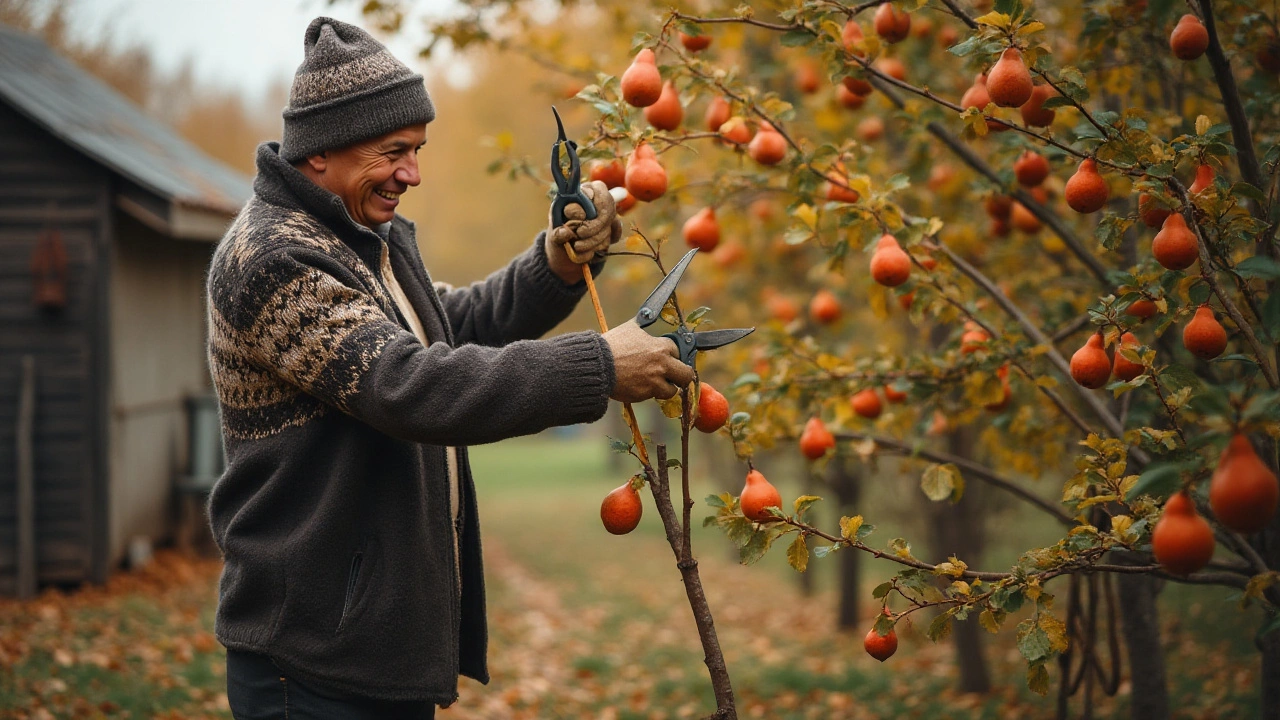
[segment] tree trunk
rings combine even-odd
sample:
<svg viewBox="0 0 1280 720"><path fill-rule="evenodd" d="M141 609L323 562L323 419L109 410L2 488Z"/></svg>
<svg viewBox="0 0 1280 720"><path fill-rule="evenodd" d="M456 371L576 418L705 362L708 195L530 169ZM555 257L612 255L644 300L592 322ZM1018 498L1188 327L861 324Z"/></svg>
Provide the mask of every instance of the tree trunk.
<svg viewBox="0 0 1280 720"><path fill-rule="evenodd" d="M1149 575L1141 574L1116 574L1125 646L1128 654L1132 687L1130 716L1135 720L1166 720L1169 716L1167 681L1156 600L1161 587L1161 581ZM1142 559L1123 552L1115 552L1118 563L1141 563Z"/></svg>
<svg viewBox="0 0 1280 720"><path fill-rule="evenodd" d="M858 629L861 623L860 594L860 564L862 553L855 551L837 552L839 577L838 626L841 630ZM858 460L836 455L830 462L830 482L837 499L839 516L855 515L860 495L860 481Z"/></svg>
<svg viewBox="0 0 1280 720"><path fill-rule="evenodd" d="M1260 712L1259 717L1263 720L1280 720L1280 632L1271 632L1260 641L1261 665L1260 690ZM1269 615L1263 624L1271 621Z"/></svg>
<svg viewBox="0 0 1280 720"><path fill-rule="evenodd" d="M1261 657L1260 696L1260 717L1264 720L1280 720L1280 631L1275 631L1260 639L1258 645ZM1268 568L1280 568L1280 512L1272 518L1270 525L1258 537L1255 546ZM1270 437L1255 433L1252 438L1261 458L1274 471L1280 467L1277 444ZM1263 621L1263 627L1269 624L1272 616L1268 615ZM1276 351L1277 366L1280 366L1280 350Z"/></svg>
<svg viewBox="0 0 1280 720"><path fill-rule="evenodd" d="M920 495L929 504L930 530L930 542L934 561L939 562L954 554L974 568L980 565L985 537L984 518L981 505L982 486L978 483L968 483L959 503L953 504L946 501L935 503ZM990 677L983 649L984 632L974 616L966 620L953 622L952 640L959 674L958 690L968 693L982 693L990 690ZM961 457L970 458L973 444L973 428L960 428L948 436L948 452Z"/></svg>

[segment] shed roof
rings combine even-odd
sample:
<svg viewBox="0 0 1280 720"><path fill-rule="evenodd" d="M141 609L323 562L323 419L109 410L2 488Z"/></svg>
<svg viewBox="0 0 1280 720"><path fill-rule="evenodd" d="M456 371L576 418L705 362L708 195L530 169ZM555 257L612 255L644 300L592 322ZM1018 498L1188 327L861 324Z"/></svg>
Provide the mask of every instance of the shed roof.
<svg viewBox="0 0 1280 720"><path fill-rule="evenodd" d="M171 204L233 215L251 195L251 179L215 160L178 135L173 129L154 119L110 87L62 57L41 40L0 23L0 98L61 140Z"/></svg>

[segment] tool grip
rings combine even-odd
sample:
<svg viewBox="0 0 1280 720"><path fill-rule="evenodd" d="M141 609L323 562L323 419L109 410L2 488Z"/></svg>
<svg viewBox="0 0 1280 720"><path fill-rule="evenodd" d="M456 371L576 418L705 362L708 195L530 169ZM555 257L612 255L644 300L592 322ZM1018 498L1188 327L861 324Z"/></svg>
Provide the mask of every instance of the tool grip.
<svg viewBox="0 0 1280 720"><path fill-rule="evenodd" d="M578 204L584 211L586 220L595 219L598 215L596 208L590 199L579 189L575 195L558 195L553 202L551 213L554 228L566 224L565 210L569 205Z"/></svg>

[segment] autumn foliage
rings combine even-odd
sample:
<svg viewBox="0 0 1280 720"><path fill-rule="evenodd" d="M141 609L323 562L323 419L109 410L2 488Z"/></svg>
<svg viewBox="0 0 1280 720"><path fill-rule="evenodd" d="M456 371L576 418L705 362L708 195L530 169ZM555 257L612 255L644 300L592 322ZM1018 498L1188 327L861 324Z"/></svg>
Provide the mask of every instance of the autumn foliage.
<svg viewBox="0 0 1280 720"><path fill-rule="evenodd" d="M705 246L713 206L716 240L734 246L733 263L716 263L688 295L717 326L758 326L750 342L703 357L698 370L724 388L736 411L716 433L750 469L742 491L708 497L711 518L752 562L788 536L787 560L798 570L834 552L866 552L899 567L874 595L883 610L865 641L867 653L888 658L892 629L925 607L938 612L925 634L939 640L956 620L981 616L983 626L998 632L1012 612L1034 610L1016 631L1054 638L1023 652L1032 689L1047 693L1053 661L1093 631L1064 627L1060 614L1100 611L1094 600L1053 598L1072 578L1114 572L1113 554L1137 558L1144 573L1240 588L1269 613L1280 610L1280 594L1244 547L1213 542L1216 527L1268 532L1274 515L1275 438L1280 436L1280 389L1275 348L1280 335L1280 250L1275 242L1280 151L1272 10L1235 3L1197 3L1190 14L1164 3L1030 3L999 0L983 3L786 4L744 12L717 3L694 12L669 9L658 24L637 23L631 53L656 52L662 86L671 86L703 126L664 131L636 120L620 58L579 95L591 107L590 156L662 162L674 178L636 218L628 249L661 253L663 238L681 230L689 245ZM1031 490L1069 530L1048 547L1028 549L1012 567L978 573L964 557L927 563L904 538L867 540L874 526L851 516L827 530L806 513L817 497L782 498L765 478L770 451L789 447L819 473L832 456L875 465L897 455L931 502L956 502L974 482ZM942 450L960 436L964 463ZM695 55L687 37L715 38ZM1208 566L1215 550L1231 558Z"/></svg>

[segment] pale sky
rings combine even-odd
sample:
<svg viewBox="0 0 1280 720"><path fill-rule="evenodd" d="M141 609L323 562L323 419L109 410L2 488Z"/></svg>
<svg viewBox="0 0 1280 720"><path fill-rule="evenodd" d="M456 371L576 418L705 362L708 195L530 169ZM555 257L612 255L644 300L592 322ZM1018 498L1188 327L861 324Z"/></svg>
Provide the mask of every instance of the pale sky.
<svg viewBox="0 0 1280 720"><path fill-rule="evenodd" d="M341 0L334 5L325 0L75 0L71 17L73 31L79 34L109 31L120 43L140 43L152 49L155 58L165 69L178 68L185 58L190 58L199 81L239 87L256 97L277 80L287 84L302 60L303 34L310 20L321 14L364 26L359 12L360 0ZM424 37L416 23L408 22L404 31L393 39L383 38L396 56L422 73L426 70L416 56ZM442 14L455 5L454 0L416 0L415 11Z"/></svg>

